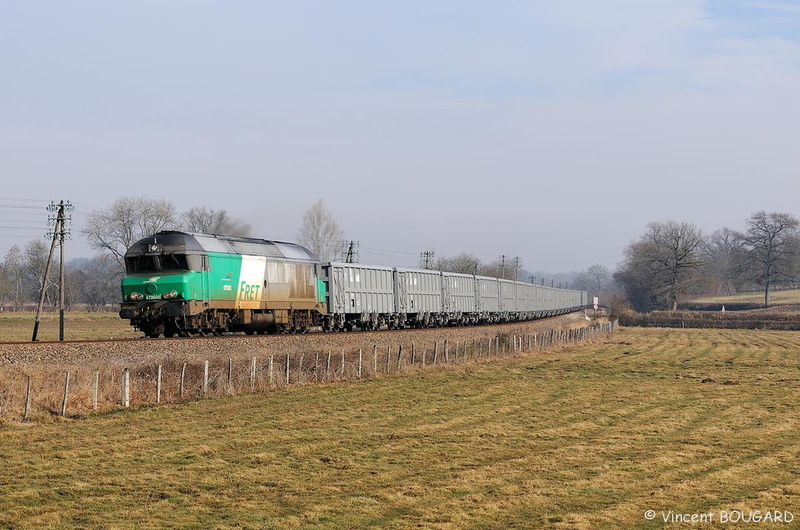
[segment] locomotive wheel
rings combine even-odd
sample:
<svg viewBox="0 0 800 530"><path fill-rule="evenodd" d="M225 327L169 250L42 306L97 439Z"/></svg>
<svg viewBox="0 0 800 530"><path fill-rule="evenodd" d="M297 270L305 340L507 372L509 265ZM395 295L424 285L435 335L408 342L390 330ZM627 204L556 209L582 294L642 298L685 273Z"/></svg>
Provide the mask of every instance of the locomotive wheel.
<svg viewBox="0 0 800 530"><path fill-rule="evenodd" d="M151 338L158 338L164 332L164 328L163 324L155 324L157 325L147 326L140 328L143 333L144 333L146 337Z"/></svg>

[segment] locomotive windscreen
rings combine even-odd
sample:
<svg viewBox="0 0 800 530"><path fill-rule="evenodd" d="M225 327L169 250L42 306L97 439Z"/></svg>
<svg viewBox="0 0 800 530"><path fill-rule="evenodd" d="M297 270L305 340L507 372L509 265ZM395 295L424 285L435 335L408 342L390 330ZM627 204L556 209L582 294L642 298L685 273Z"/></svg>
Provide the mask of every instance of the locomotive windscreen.
<svg viewBox="0 0 800 530"><path fill-rule="evenodd" d="M170 271L186 271L190 269L187 263L187 256L184 254L166 254L158 256L152 255L148 255L130 256L126 258L126 268L128 273L144 273Z"/></svg>
<svg viewBox="0 0 800 530"><path fill-rule="evenodd" d="M158 264L156 256L134 256L125 258L127 272L130 274L149 272L158 272Z"/></svg>

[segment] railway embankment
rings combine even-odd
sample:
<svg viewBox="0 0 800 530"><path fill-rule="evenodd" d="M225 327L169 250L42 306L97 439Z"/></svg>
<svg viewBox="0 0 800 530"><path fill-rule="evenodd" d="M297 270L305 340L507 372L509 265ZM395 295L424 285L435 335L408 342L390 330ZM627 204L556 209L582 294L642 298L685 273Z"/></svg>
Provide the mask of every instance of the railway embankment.
<svg viewBox="0 0 800 530"><path fill-rule="evenodd" d="M548 349L607 335L617 324L603 320L589 321L582 312L543 320L505 325L382 332L326 333L266 336L228 336L211 338L129 340L51 343L0 343L0 421L40 420L83 415L133 406L149 406L224 395L279 390L290 385L357 380L473 362L486 362L500 358Z"/></svg>

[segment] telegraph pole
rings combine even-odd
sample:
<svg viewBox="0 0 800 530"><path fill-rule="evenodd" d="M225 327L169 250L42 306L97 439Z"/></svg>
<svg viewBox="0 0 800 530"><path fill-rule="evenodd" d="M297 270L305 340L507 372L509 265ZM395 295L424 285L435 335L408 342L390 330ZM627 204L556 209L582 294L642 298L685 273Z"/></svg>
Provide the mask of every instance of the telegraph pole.
<svg viewBox="0 0 800 530"><path fill-rule="evenodd" d="M420 262L421 268L427 270L431 269L432 262L434 257L434 251L426 251L421 253L420 254Z"/></svg>
<svg viewBox="0 0 800 530"><path fill-rule="evenodd" d="M64 341L64 312L65 284L64 280L65 276L64 271L64 242L67 234L66 225L67 218L65 214L66 211L72 211L73 207L70 203L62 201L57 205L51 202L47 209L51 212L57 212L55 218L49 217L48 222L55 222L54 230L46 235L52 236L50 249L44 273L39 301L36 314L34 327L31 340L36 342L40 323L40 318L48 285L49 274L56 243L60 243L59 300L59 340Z"/></svg>
<svg viewBox="0 0 800 530"><path fill-rule="evenodd" d="M346 251L345 260L346 263L358 263L358 242L350 241L348 246L348 250Z"/></svg>

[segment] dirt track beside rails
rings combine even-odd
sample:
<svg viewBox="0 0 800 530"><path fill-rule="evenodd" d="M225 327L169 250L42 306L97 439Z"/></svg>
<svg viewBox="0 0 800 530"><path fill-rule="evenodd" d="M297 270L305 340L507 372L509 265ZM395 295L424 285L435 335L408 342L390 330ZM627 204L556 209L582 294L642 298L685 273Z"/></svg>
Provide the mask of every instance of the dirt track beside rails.
<svg viewBox="0 0 800 530"><path fill-rule="evenodd" d="M137 364L156 358L170 357L237 358L253 355L273 355L332 350L379 347L404 345L409 347L413 344L419 346L447 341L452 343L475 340L502 335L521 335L539 333L553 329L564 329L590 326L582 311L568 315L523 323L488 326L407 330L394 332L314 333L299 335L247 336L241 335L207 338L131 340L120 341L23 343L0 344L0 365L31 366L75 366L101 365L108 362Z"/></svg>

